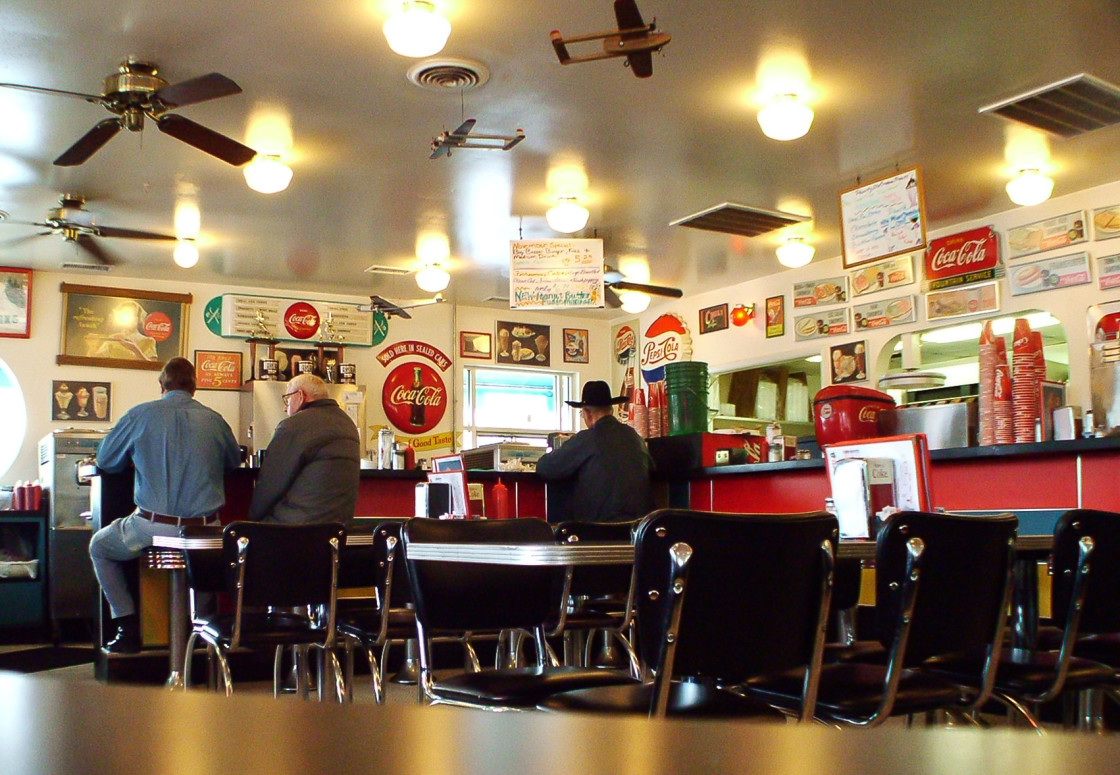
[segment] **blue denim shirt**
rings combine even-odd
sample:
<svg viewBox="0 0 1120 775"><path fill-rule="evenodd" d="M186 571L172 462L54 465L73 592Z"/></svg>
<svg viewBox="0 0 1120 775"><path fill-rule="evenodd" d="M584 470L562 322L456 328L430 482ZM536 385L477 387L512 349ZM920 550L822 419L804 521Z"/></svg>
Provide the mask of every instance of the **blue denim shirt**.
<svg viewBox="0 0 1120 775"><path fill-rule="evenodd" d="M98 467L108 472L122 472L131 463L135 468L134 502L141 508L160 514L179 517L195 517L211 514L224 505L224 471L239 466L239 449L230 427L218 413L198 402L186 391L176 390L165 393L160 399L137 405L126 413L100 444L97 457Z"/></svg>

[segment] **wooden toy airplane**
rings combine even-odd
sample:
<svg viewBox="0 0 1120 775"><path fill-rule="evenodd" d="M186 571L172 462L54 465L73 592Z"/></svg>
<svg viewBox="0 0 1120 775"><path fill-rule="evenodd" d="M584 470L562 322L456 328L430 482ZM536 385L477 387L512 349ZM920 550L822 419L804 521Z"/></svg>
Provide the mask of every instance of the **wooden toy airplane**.
<svg viewBox="0 0 1120 775"><path fill-rule="evenodd" d="M524 139L526 134L519 128L513 135L479 134L470 134L477 119L467 119L453 132L443 131L430 142L431 153L429 159L434 159L444 155L450 156L453 148L473 148L508 151Z"/></svg>
<svg viewBox="0 0 1120 775"><path fill-rule="evenodd" d="M669 34L656 32L656 19L648 25L644 23L635 0L614 0L614 8L618 29L603 32L564 37L556 29L549 34L561 65L625 56L636 77L647 78L653 74L652 53L660 50L672 40ZM603 40L603 52L577 56L570 56L566 45L593 40Z"/></svg>

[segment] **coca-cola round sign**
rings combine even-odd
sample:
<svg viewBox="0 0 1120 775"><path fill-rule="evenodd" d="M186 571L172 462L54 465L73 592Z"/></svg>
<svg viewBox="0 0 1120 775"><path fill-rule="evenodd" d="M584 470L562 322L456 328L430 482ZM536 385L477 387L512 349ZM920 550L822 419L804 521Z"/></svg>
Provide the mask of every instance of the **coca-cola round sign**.
<svg viewBox="0 0 1120 775"><path fill-rule="evenodd" d="M163 342L170 338L172 331L172 322L169 316L161 312L152 312L146 316L142 324L143 333L158 342Z"/></svg>
<svg viewBox="0 0 1120 775"><path fill-rule="evenodd" d="M284 327L291 336L298 339L310 339L319 331L320 319L317 310L309 303L302 301L297 301L288 307L283 316Z"/></svg>
<svg viewBox="0 0 1120 775"><path fill-rule="evenodd" d="M389 373L384 383L382 394L383 408L390 423L403 432L413 434L425 433L435 427L443 418L447 405L447 390L439 373L426 363L410 362L399 365Z"/></svg>

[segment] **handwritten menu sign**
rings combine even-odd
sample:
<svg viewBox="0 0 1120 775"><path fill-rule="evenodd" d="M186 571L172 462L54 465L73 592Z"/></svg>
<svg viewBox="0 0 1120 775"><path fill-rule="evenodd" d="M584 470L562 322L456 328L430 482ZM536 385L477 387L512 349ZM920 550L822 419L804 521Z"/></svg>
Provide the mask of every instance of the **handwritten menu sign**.
<svg viewBox="0 0 1120 775"><path fill-rule="evenodd" d="M915 281L913 268L914 260L913 255L905 255L859 269L849 275L853 297L910 284Z"/></svg>
<svg viewBox="0 0 1120 775"><path fill-rule="evenodd" d="M1089 255L1086 251L1075 254L1041 260L1017 266L1008 272L1011 294L1015 296L1091 283Z"/></svg>
<svg viewBox="0 0 1120 775"><path fill-rule="evenodd" d="M844 267L848 268L880 259L920 249L926 245L924 209L920 170L914 167L840 193L840 202Z"/></svg>
<svg viewBox="0 0 1120 775"><path fill-rule="evenodd" d="M1007 234L1008 253L1010 260L1087 241L1085 226L1085 211L1076 211L1045 220L1031 223L1010 229Z"/></svg>
<svg viewBox="0 0 1120 775"><path fill-rule="evenodd" d="M818 280L795 283L793 287L794 307L816 306L840 303L847 301L847 277L842 276Z"/></svg>
<svg viewBox="0 0 1120 775"><path fill-rule="evenodd" d="M824 311L818 311L812 314L795 317L794 321L795 341L803 341L845 334L849 334L848 311L846 307Z"/></svg>
<svg viewBox="0 0 1120 775"><path fill-rule="evenodd" d="M599 308L604 307L603 248L601 239L544 239L510 241L510 309L548 309Z"/></svg>

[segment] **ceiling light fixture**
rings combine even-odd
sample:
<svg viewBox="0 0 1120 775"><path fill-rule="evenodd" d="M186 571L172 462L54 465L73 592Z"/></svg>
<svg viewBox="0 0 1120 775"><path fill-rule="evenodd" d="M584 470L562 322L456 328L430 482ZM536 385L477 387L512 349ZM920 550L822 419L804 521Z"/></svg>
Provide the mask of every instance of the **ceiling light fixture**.
<svg viewBox="0 0 1120 775"><path fill-rule="evenodd" d="M801 101L797 94L792 93L776 94L756 115L762 131L766 136L779 141L787 141L803 137L809 130L814 118L814 111Z"/></svg>
<svg viewBox="0 0 1120 775"><path fill-rule="evenodd" d="M815 247L805 242L803 237L790 237L776 249L777 256L779 263L789 268L799 268L809 264L815 253Z"/></svg>
<svg viewBox="0 0 1120 775"><path fill-rule="evenodd" d="M555 205L546 212L546 220L550 228L560 233L576 233L585 227L589 218L589 211L578 203L577 197L571 196L559 196Z"/></svg>
<svg viewBox="0 0 1120 775"><path fill-rule="evenodd" d="M638 314L645 311L649 306L651 300L649 295L640 292L632 291L622 291L618 293L621 308L626 312L632 314Z"/></svg>
<svg viewBox="0 0 1120 775"><path fill-rule="evenodd" d="M433 3L426 0L405 0L400 11L385 21L383 31L390 48L400 55L417 58L435 55L443 49L451 30L450 22L443 16L437 12Z"/></svg>
<svg viewBox="0 0 1120 775"><path fill-rule="evenodd" d="M1012 202L1021 206L1030 206L1046 201L1052 194L1054 183L1053 179L1042 174L1038 168L1020 169L1018 175L1006 184L1006 191Z"/></svg>
<svg viewBox="0 0 1120 775"><path fill-rule="evenodd" d="M438 264L431 264L426 266L416 273L416 279L417 285L423 290L430 293L435 293L440 292L448 287L450 279L450 274Z"/></svg>
<svg viewBox="0 0 1120 775"><path fill-rule="evenodd" d="M276 154L264 154L258 153L251 162L244 167L244 176L249 187L258 192L266 194L277 193L286 189L290 184L293 174L292 170L282 161L280 156Z"/></svg>
<svg viewBox="0 0 1120 775"><path fill-rule="evenodd" d="M199 252L193 239L179 239L173 253L173 258L176 264L183 268L190 268L196 265L199 259Z"/></svg>

